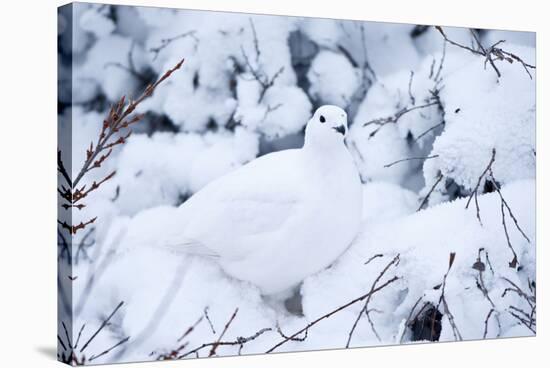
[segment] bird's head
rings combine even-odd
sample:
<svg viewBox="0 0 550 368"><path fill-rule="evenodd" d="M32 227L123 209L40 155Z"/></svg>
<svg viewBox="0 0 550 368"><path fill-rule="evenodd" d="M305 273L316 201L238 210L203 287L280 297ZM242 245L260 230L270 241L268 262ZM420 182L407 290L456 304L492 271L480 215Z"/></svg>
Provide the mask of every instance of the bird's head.
<svg viewBox="0 0 550 368"><path fill-rule="evenodd" d="M318 108L308 123L306 129L306 142L310 143L326 145L333 143L341 143L347 134L348 129L347 124L347 115L345 111L339 107L332 105L325 105Z"/></svg>

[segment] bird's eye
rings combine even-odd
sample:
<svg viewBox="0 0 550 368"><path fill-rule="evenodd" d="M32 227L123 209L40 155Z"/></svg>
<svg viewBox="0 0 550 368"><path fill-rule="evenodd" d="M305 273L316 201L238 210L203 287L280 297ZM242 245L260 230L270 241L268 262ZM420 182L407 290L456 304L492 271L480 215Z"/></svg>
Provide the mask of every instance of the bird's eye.
<svg viewBox="0 0 550 368"><path fill-rule="evenodd" d="M325 117L322 115L321 115L319 119L321 123L325 123L326 121Z"/></svg>

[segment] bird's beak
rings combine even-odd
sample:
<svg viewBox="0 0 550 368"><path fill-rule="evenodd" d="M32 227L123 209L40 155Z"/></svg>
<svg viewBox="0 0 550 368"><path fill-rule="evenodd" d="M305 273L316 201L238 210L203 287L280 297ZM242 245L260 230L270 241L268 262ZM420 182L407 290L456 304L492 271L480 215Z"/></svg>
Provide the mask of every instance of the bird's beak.
<svg viewBox="0 0 550 368"><path fill-rule="evenodd" d="M346 131L346 127L343 125L341 125L337 127L333 127L334 130L343 135L345 135Z"/></svg>

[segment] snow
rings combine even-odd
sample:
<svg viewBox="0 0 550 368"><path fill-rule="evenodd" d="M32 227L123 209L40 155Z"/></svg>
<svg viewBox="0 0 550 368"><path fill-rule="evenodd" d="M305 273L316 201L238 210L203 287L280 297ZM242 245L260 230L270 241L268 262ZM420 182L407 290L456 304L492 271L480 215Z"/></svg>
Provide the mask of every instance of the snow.
<svg viewBox="0 0 550 368"><path fill-rule="evenodd" d="M359 86L359 74L353 67L349 61L345 56L329 51L322 51L312 60L312 65L308 73L308 78L311 84L309 93L315 98L324 103L345 106L349 103L354 92ZM336 74L330 71L338 71Z"/></svg>
<svg viewBox="0 0 550 368"><path fill-rule="evenodd" d="M330 268L307 278L300 290L303 297L304 317L298 317L282 312L277 303L263 297L254 285L233 279L223 272L213 259L195 257L185 273L178 267L185 262L184 256L148 247L136 247L119 257L99 281L94 298L97 302L91 309L109 311L121 299L127 303L121 329L130 336L140 336L149 320L143 316L151 316L170 288L173 301L157 323L155 331L128 355L125 359L144 360L151 351L174 346L182 331L195 322L207 307L216 329L221 329L237 306L239 314L227 337L248 336L263 328L271 327L277 322L287 334L301 328L310 321L367 292L376 277L393 256L400 254L400 264L391 270L387 278L395 274L401 277L399 281L373 297L370 307L382 311L372 315L382 340L378 341L364 318L361 322L350 346L358 346L399 343L400 328L418 297L438 301L439 293L432 288L439 284L447 270L449 253L456 252L456 260L448 276L445 294L463 339L479 339L483 337L485 316L492 307L475 284L476 270L472 269L480 247L488 252L494 274L487 270L484 275L486 284L500 314L502 330L500 336L526 336L532 333L524 327L519 327L506 312L507 305L519 301L512 295L499 298L508 285L501 277L506 277L521 285L525 284L527 275L534 271L534 244L528 244L517 231L511 231L511 241L515 245L524 268L519 274L507 266L510 259L499 216L488 216L483 228L476 220L475 213L464 209L465 200L459 200L416 213L414 193L380 181L364 185L364 230L348 251ZM309 332L309 336L304 342L291 342L281 347L280 351L327 349L345 345L349 331L362 305L360 303L320 323ZM502 191L527 235L534 239L534 180L518 181L506 187ZM276 333L268 332L259 339L245 345L242 354L262 353L282 338ZM190 337L190 346L197 346L215 337L204 322ZM480 205L485 213L499 213L499 199L496 193L480 196ZM158 207L141 220L142 226L154 219L171 216L174 212L172 207ZM441 341L455 341L448 325L444 323ZM237 347L226 347L220 354L237 354ZM496 337L497 327L491 324L488 337ZM179 288L173 291L173 276L178 274ZM385 255L364 265L368 259L379 252ZM95 315L88 310L81 318L85 321ZM459 237L456 231L457 226L462 229ZM421 228L423 236L418 235Z"/></svg>
<svg viewBox="0 0 550 368"><path fill-rule="evenodd" d="M242 346L219 346L216 355L262 354L284 338L276 330L277 324L287 336L336 308L368 292L386 265L399 253L399 262L389 267L379 283L400 277L377 293L368 302L374 329L363 314L349 344L354 347L416 342L408 318L417 300L438 306L446 272L445 297L452 319L444 312L439 341L454 341L457 327L463 340L534 335L533 331L511 314L511 306L530 312L531 305L517 293L504 291L513 283L533 295L536 280L535 193L536 157L536 69L528 68L532 80L520 62L495 61L500 78L484 57L447 43L433 26L413 36L414 25L208 12L77 3L72 14L63 10L59 15L59 76L72 72L72 79L59 80L59 142L71 142L71 149L59 147L75 178L91 142L95 142L108 109L123 95L135 99L145 86L184 57L184 65L138 107L137 112L146 114L126 143L116 147L102 168L90 170L82 184L101 179L116 169L116 175L91 194L84 209L71 211L73 224L98 216L89 233L85 229L72 236L73 258L71 286L74 304L73 339L85 322L84 336L89 336L121 301L125 302L111 322L93 341L86 356L101 352L130 335L130 341L88 364L150 360L179 346L178 338L203 315L203 319L187 337L184 352L216 340L237 307L238 312L222 340L230 341L271 328ZM156 243L171 228L179 206L190 201L197 192L254 160L284 148L302 148L307 120L321 104L335 104L347 110L349 130L345 141L362 181L361 229L350 246L325 268L307 273L296 289L268 296L261 287L238 276L246 267L230 269L209 254L191 256L166 248L140 245ZM296 351L345 347L353 324L365 302L359 302L310 327L305 341L289 341L274 351ZM498 46L535 66L535 33L480 29L476 34L486 48L504 39ZM471 31L464 28L442 27L448 38L469 47L476 44ZM505 233L499 193L489 184L493 175L525 238L504 206ZM246 208L231 217L249 225L264 221ZM283 300L296 292L304 315L291 311ZM283 176L264 185L281 193L290 179ZM485 268L482 275L488 298L478 286L480 272L473 267L479 257ZM479 222L474 199L465 207L478 182ZM219 238L220 229L210 225L204 234ZM280 267L288 274L294 269L289 261ZM519 264L511 268L512 246ZM310 191L320 191L326 186L316 182ZM265 178L248 184L255 191ZM380 120L398 116L397 121L381 124ZM234 243L236 237L228 236L219 242ZM82 241L89 245L75 257ZM309 171L305 169L291 176L295 179ZM275 256L269 257L269 266L277 265ZM449 271L450 253L457 254ZM200 357L207 356L209 348L200 351ZM215 331L205 317L205 307ZM313 259L313 251L301 258Z"/></svg>
<svg viewBox="0 0 550 368"><path fill-rule="evenodd" d="M449 72L445 79L446 88L442 92L442 102L444 106L446 126L444 131L434 144L431 155L440 155L437 159L426 162L425 175L433 175L434 171L439 171L459 184L470 190L474 187L481 173L489 163L492 149L496 149L497 154L493 168L494 174L502 184L524 178L535 178L535 93L534 82L518 64L501 63L499 67L506 78L497 79L497 75L491 69L484 70L480 67L481 61L479 57L458 70ZM527 62L534 62L534 49L508 45L508 49L523 56ZM459 92L468 89L468 93ZM476 88L471 87L475 82ZM482 106L478 103L483 100Z"/></svg>

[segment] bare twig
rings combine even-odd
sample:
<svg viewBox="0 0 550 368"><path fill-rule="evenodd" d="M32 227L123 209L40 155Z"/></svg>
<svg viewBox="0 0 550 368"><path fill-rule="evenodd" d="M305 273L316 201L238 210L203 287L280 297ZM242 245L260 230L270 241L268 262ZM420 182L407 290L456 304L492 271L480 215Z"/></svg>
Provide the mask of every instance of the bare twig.
<svg viewBox="0 0 550 368"><path fill-rule="evenodd" d="M434 81L437 83L442 79L440 79L446 55L446 43L444 40L443 44L443 48L441 60L440 60L438 69L434 77Z"/></svg>
<svg viewBox="0 0 550 368"><path fill-rule="evenodd" d="M125 301L121 301L115 308L111 314L104 320L100 326L96 331L87 341L80 350L81 354L88 346L97 336L109 323L111 319L118 311L123 305Z"/></svg>
<svg viewBox="0 0 550 368"><path fill-rule="evenodd" d="M412 321L412 316L416 308L421 301L423 297L421 295L416 301L410 311L406 321L405 322L405 326L409 326L411 321ZM405 328L404 328L400 338L400 343L402 343L403 342L406 330ZM426 304L423 306L426 306L427 302ZM424 309L424 307L420 310Z"/></svg>
<svg viewBox="0 0 550 368"><path fill-rule="evenodd" d="M75 257L75 264L78 264L81 252L85 258L89 259L89 257L85 248L91 247L94 243L95 242L88 243L87 241L90 236L95 232L95 227L92 227L87 231L81 239L78 245L77 250Z"/></svg>
<svg viewBox="0 0 550 368"><path fill-rule="evenodd" d="M442 303L443 307L443 314L447 316L449 323L451 326L455 339L462 341L462 337L454 320L454 317L450 310L445 297L445 290L447 278L455 259L456 254L452 251L449 256L449 264L447 272L444 276L441 288L441 294L437 307L436 305L437 310Z"/></svg>
<svg viewBox="0 0 550 368"><path fill-rule="evenodd" d="M473 268L478 271L478 276L476 279L476 285L483 294L490 304L491 308L486 316L485 323L483 339L487 337L488 329L488 324L490 317L494 314L499 329L496 337L499 337L501 332L500 313L497 309L493 301L489 295L489 292L485 285L483 274L486 269L485 263L481 262L481 253L485 251L486 259L488 259L488 253L484 248L480 248L478 252L478 256L476 262L474 263Z"/></svg>
<svg viewBox="0 0 550 368"><path fill-rule="evenodd" d="M420 206L418 207L417 212L421 210L428 202L429 198L439 183L443 178L444 177L442 173L440 172L436 178L435 182L421 202Z"/></svg>
<svg viewBox="0 0 550 368"><path fill-rule="evenodd" d="M84 208L84 204L78 202L85 198L92 192L98 189L101 185L114 177L117 171L113 171L98 181L94 181L88 189L86 185L79 186L81 180L93 169L100 168L111 154L114 147L124 144L132 133L130 126L141 120L143 114L136 114L131 116L141 102L152 95L156 88L184 63L183 59L166 72L155 82L147 86L141 96L135 100L131 100L126 105L125 95L111 108L103 124L96 142L91 142L89 147L86 151L86 159L76 177L73 181L61 160L62 154L58 149L58 171L64 179L67 185L59 185L58 192L65 203L61 207L68 209L75 207L79 209ZM59 225L73 234L96 221L96 217L76 225L69 224L65 221L58 220ZM122 132L127 130L126 135Z"/></svg>
<svg viewBox="0 0 550 368"><path fill-rule="evenodd" d="M203 312L206 319L211 329L213 334L216 334L216 332L214 328L213 324L210 318L208 313L209 307L205 307Z"/></svg>
<svg viewBox="0 0 550 368"><path fill-rule="evenodd" d="M121 301L109 316L104 320L100 326L91 336L79 351L80 359L77 355L77 349L86 324L83 324L78 333L77 339L74 345L71 342L71 338L64 322L61 323L64 330L67 342L67 344L64 343L62 338L58 335L57 338L62 347L64 352L58 355L58 357L62 362L70 364L74 366L80 365L84 365L87 361L90 362L103 356L109 353L126 342L131 338L129 336L124 338L109 348L98 354L92 354L91 358L87 360L83 352L105 327L109 326L112 318L122 306L125 302Z"/></svg>
<svg viewBox="0 0 550 368"><path fill-rule="evenodd" d="M442 122L435 125L431 127L422 133L417 137L416 137L415 141L417 141L419 140L427 134L432 131L443 125L445 125L445 121L442 121Z"/></svg>
<svg viewBox="0 0 550 368"><path fill-rule="evenodd" d="M477 49L472 47L460 44L448 38L444 31L439 25L435 27L443 37L446 42L480 56L484 57L484 66L489 63L499 78L501 77L501 73L494 61L507 61L508 63L519 62L523 67L531 80L532 76L528 69L536 69L536 66L526 63L518 56L502 49L503 48L496 47L506 41L502 40L498 41L487 49L483 46L474 30L470 30L473 37L477 45Z"/></svg>
<svg viewBox="0 0 550 368"><path fill-rule="evenodd" d="M283 333L278 323L277 323L276 327L277 331L282 338L291 340L292 341L297 341L302 342L306 340L308 336L308 331L306 328L304 335L305 336L300 337L294 336L296 337L290 337Z"/></svg>
<svg viewBox="0 0 550 368"><path fill-rule="evenodd" d="M238 312L239 308L236 308L235 310L226 324L224 328L218 338L216 342L213 344L209 354L209 356L214 356L217 348L219 345L219 343L223 337L234 320Z"/></svg>
<svg viewBox="0 0 550 368"><path fill-rule="evenodd" d="M412 93L412 84L414 75L414 71L411 70L410 72L410 76L408 86L408 92L411 103L414 107L415 103L415 98Z"/></svg>
<svg viewBox="0 0 550 368"><path fill-rule="evenodd" d="M438 155L434 155L430 156L414 157L412 157L401 159L384 165L384 168L388 168L398 163L414 160L426 160L436 158L440 156Z"/></svg>
<svg viewBox="0 0 550 368"><path fill-rule="evenodd" d="M376 254L374 255L367 260L364 264L365 265L367 265L372 261L377 258L382 257L383 257L383 254Z"/></svg>
<svg viewBox="0 0 550 368"><path fill-rule="evenodd" d="M277 348L303 333L320 322L345 309L354 304L364 300L370 296L368 295L374 294L400 278L395 276L374 289L365 294L364 294L337 308L328 313L325 314L311 322L301 329L291 335L288 336L278 343L266 351L266 353L270 353L276 350Z"/></svg>
<svg viewBox="0 0 550 368"><path fill-rule="evenodd" d="M109 62L104 65L104 68L111 67L116 67L126 71L133 76L138 79L143 83L147 82L147 76L137 70L133 59L133 54L136 42L132 41L127 56L127 66L119 62Z"/></svg>
<svg viewBox="0 0 550 368"><path fill-rule="evenodd" d="M221 340L223 336L230 326L234 320L238 311L237 307L229 320L226 324L222 332L219 337L215 342L205 343L181 355L177 356L177 359L182 359L188 356L193 354L197 357L199 357L199 352L207 347L211 348L209 355L210 356L216 355L215 354L216 349L220 346L239 346L239 356L241 352L243 347L247 343L256 339L262 335L267 332L272 331L272 328L265 328L261 329L252 335L247 337L238 337L232 341L223 341Z"/></svg>
<svg viewBox="0 0 550 368"><path fill-rule="evenodd" d="M489 176L500 198L502 203L507 210L507 211L509 215L512 219L517 229L528 243L532 243L531 242L529 238L522 229L519 225L517 218L516 218L507 202L504 198L500 189L500 187L496 181L493 174L492 169L490 169L489 172Z"/></svg>
<svg viewBox="0 0 550 368"><path fill-rule="evenodd" d="M436 105L440 104L436 101L432 101L434 102L429 102L422 105L415 106L411 107L407 107L403 108L398 111L394 115L383 118L379 118L371 120L363 124L364 127L370 125L374 124L379 126L375 130L370 133L369 138L371 138L378 133L379 130L385 125L393 123L397 123L400 118L410 112L415 110L427 108Z"/></svg>
<svg viewBox="0 0 550 368"><path fill-rule="evenodd" d="M116 348L127 342L130 338L129 336L124 338L111 347L105 350L99 354L91 356L89 359L89 363L90 362L107 354Z"/></svg>
<svg viewBox="0 0 550 368"><path fill-rule="evenodd" d="M495 160L496 154L496 150L497 149L493 148L489 162L486 167L478 178L477 182L472 192L469 197L465 207L467 210L473 197L474 198L476 207L476 215L478 220L481 225L482 223L480 213L480 209L478 201L478 191L480 187L481 183L483 179L490 170Z"/></svg>
<svg viewBox="0 0 550 368"><path fill-rule="evenodd" d="M358 314L348 334L348 338L346 344L346 348L348 348L350 344L353 334L363 313L366 315L373 332L379 341L382 341L378 333L370 316L368 306L372 298L373 293L372 292L376 287L377 284L392 265L398 265L399 261L399 254L397 254L384 268L377 277L374 281L371 287L369 296L366 299L364 306Z"/></svg>
<svg viewBox="0 0 550 368"><path fill-rule="evenodd" d="M181 39L189 37L193 38L193 39L195 43L195 50L199 41L198 37L196 36L196 32L197 31L193 30L174 36L175 37L165 38L160 40L160 45L155 47L150 47L149 51L154 54L153 59L153 61L156 60L159 55L161 51L173 42L178 40Z"/></svg>
<svg viewBox="0 0 550 368"><path fill-rule="evenodd" d="M245 62L246 67L250 72L253 78L260 84L261 88L260 93L258 99L258 103L262 102L263 99L268 89L273 86L275 82L278 78L284 71L284 66L278 69L273 75L274 76L269 77L264 70L260 68L260 57L261 53L258 39L256 31L253 20L250 17L249 21L253 36L253 42L255 53L255 59L254 66L249 57L246 53L243 46L241 44L241 53Z"/></svg>

